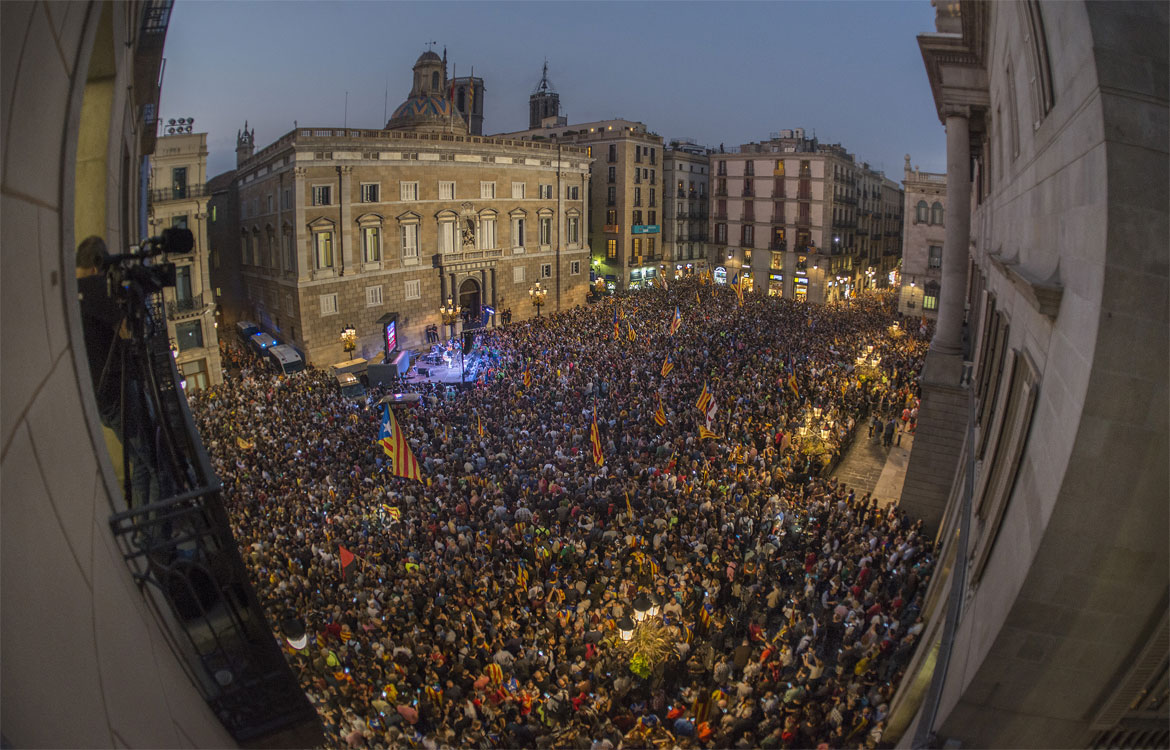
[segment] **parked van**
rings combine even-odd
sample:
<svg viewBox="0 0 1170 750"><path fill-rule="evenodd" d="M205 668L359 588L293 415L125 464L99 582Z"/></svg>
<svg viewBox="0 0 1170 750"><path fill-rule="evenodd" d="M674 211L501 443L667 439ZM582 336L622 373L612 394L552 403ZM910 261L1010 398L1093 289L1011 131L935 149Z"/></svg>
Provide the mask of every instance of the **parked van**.
<svg viewBox="0 0 1170 750"><path fill-rule="evenodd" d="M331 370L337 381L342 394L348 398L359 398L365 395L364 382L368 364L367 360L359 358L343 362L337 363L331 366Z"/></svg>
<svg viewBox="0 0 1170 750"><path fill-rule="evenodd" d="M305 363L299 352L293 346L286 344L273 345L267 349L267 356L277 371L284 374L291 374L305 370Z"/></svg>
<svg viewBox="0 0 1170 750"><path fill-rule="evenodd" d="M249 346L254 353L261 358L265 358L268 349L277 345L278 342L270 335L263 332L253 334L248 341Z"/></svg>
<svg viewBox="0 0 1170 750"><path fill-rule="evenodd" d="M236 323L237 337L241 344L248 344L253 335L260 332L259 326L251 321L242 320Z"/></svg>

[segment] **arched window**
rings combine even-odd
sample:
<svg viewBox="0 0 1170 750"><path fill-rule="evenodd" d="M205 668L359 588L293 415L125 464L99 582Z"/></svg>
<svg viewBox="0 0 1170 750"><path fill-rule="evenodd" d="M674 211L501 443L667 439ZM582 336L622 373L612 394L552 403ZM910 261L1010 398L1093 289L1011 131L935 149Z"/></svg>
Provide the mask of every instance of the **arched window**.
<svg viewBox="0 0 1170 750"><path fill-rule="evenodd" d="M404 265L410 265L419 263L419 246L420 242L419 231L421 217L418 213L408 212L397 217L399 224L401 257Z"/></svg>
<svg viewBox="0 0 1170 750"><path fill-rule="evenodd" d="M432 73L431 86L432 91L438 91L440 87L440 77L438 71Z"/></svg>
<svg viewBox="0 0 1170 750"><path fill-rule="evenodd" d="M360 216L356 220L358 224L363 263L377 263L381 261L382 255L381 245L383 217L376 213L367 213Z"/></svg>
<svg viewBox="0 0 1170 750"><path fill-rule="evenodd" d="M476 234L476 245L477 249L494 249L496 246L496 219L497 213L493 210L485 210L480 214Z"/></svg>
<svg viewBox="0 0 1170 750"><path fill-rule="evenodd" d="M942 203L937 201L933 203L931 210L931 219L930 223L936 225L943 225L944 221L944 211Z"/></svg>
<svg viewBox="0 0 1170 750"><path fill-rule="evenodd" d="M320 218L308 224L313 243L315 262L315 267L319 270L332 269L334 265L334 223L326 218Z"/></svg>
<svg viewBox="0 0 1170 750"><path fill-rule="evenodd" d="M916 206L916 217L915 219L916 223L929 223L929 210L928 205L924 200L920 200Z"/></svg>
<svg viewBox="0 0 1170 750"><path fill-rule="evenodd" d="M435 215L438 223L438 240L440 253L451 253L460 251L462 246L458 225L458 216L454 211L444 210Z"/></svg>
<svg viewBox="0 0 1170 750"><path fill-rule="evenodd" d="M241 261L242 265L251 265L252 263L250 250L249 235L248 230L245 228L241 230Z"/></svg>

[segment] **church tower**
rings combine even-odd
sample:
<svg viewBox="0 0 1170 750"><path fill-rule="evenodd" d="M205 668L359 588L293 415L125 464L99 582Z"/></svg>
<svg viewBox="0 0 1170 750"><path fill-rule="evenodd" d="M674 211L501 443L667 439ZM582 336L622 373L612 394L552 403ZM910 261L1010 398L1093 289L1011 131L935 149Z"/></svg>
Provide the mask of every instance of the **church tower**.
<svg viewBox="0 0 1170 750"><path fill-rule="evenodd" d="M544 120L550 117L559 118L559 97L548 78L548 65L546 60L543 67L542 78L530 97L529 129L536 129L541 127Z"/></svg>
<svg viewBox="0 0 1170 750"><path fill-rule="evenodd" d="M254 128L249 132L247 120L243 130L237 132L237 144L236 148L237 164L237 168L241 166L245 161L253 155L254 151Z"/></svg>

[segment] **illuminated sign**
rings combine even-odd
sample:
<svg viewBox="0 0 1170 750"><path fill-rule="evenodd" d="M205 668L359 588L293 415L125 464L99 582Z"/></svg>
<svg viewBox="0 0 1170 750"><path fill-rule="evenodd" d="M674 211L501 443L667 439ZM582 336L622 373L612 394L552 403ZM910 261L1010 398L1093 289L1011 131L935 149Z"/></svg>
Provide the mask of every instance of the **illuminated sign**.
<svg viewBox="0 0 1170 750"><path fill-rule="evenodd" d="M631 234L643 234L658 233L660 230L659 225L633 225L631 228Z"/></svg>
<svg viewBox="0 0 1170 750"><path fill-rule="evenodd" d="M778 281L782 281L784 277L780 274L770 274L770 279L773 280Z"/></svg>
<svg viewBox="0 0 1170 750"><path fill-rule="evenodd" d="M396 322L392 321L385 324L384 329L384 338L386 345L386 353L388 354L394 351L397 347Z"/></svg>

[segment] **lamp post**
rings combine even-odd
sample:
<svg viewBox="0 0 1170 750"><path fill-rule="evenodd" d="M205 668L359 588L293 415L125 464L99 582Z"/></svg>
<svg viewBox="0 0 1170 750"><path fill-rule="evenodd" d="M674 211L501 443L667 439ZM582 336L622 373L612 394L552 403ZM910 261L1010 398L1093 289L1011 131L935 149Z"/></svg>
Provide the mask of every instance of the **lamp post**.
<svg viewBox="0 0 1170 750"><path fill-rule="evenodd" d="M453 341L456 337L455 327L461 313L461 306L454 305L452 297L448 297L446 305L441 305L440 312L442 319L444 325L450 326L451 330L451 338ZM461 382L465 382L465 373L463 347L461 342L456 342L460 355Z"/></svg>
<svg viewBox="0 0 1170 750"><path fill-rule="evenodd" d="M442 318L443 324L451 328L451 333L450 338L455 338L455 327L461 313L461 307L453 304L453 299L449 296L445 305L440 305L440 313Z"/></svg>
<svg viewBox="0 0 1170 750"><path fill-rule="evenodd" d="M536 309L537 313L537 317L541 317L541 308L545 303L545 299L547 294L547 290L543 289L538 281L530 288L529 292L532 304Z"/></svg>
<svg viewBox="0 0 1170 750"><path fill-rule="evenodd" d="M350 355L356 348L356 339L357 333L355 329L352 325L348 325L341 330L340 337L347 360L350 359Z"/></svg>

